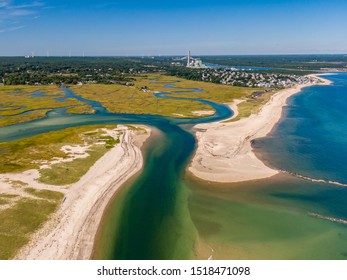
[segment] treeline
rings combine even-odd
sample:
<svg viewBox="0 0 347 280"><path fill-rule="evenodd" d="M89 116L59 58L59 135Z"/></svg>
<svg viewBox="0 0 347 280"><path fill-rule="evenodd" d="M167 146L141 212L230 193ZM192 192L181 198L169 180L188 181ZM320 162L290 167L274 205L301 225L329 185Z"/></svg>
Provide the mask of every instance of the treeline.
<svg viewBox="0 0 347 280"><path fill-rule="evenodd" d="M202 77L206 70L204 69L195 68L177 67L167 67L165 72L169 75L196 81L203 81ZM220 77L218 76L211 76L210 82L216 83L220 83Z"/></svg>
<svg viewBox="0 0 347 280"><path fill-rule="evenodd" d="M347 55L334 54L332 55L240 55L218 56L205 56L201 57L204 63L209 63L222 65L227 66L239 66L254 67L277 68L296 70L318 71L323 68L342 68L342 69L347 67Z"/></svg>
<svg viewBox="0 0 347 280"><path fill-rule="evenodd" d="M124 84L130 84L133 80L132 75L160 71L167 62L159 60L155 60L150 58L99 58L69 58L65 57L59 58L50 58L40 57L36 58L8 57L2 57L0 60L0 83L7 85L12 85L29 84L27 85L41 84L46 85L51 84L60 85L65 84L94 83L109 84L113 83Z"/></svg>

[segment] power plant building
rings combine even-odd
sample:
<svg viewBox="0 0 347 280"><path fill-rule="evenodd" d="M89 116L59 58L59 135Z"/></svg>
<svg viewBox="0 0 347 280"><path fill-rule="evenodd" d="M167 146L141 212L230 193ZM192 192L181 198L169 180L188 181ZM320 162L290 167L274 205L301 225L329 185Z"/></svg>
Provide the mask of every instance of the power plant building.
<svg viewBox="0 0 347 280"><path fill-rule="evenodd" d="M199 58L192 58L191 55L190 50L188 51L187 62L187 67L194 68L204 68L207 67L203 64L201 59Z"/></svg>

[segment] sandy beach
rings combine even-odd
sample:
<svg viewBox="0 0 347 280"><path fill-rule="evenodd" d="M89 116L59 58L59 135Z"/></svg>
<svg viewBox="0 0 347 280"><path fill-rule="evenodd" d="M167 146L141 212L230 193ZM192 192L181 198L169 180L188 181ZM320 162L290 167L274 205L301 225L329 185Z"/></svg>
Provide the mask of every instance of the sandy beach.
<svg viewBox="0 0 347 280"><path fill-rule="evenodd" d="M140 149L144 142L150 135L150 130L142 126L147 132L132 130L125 126L117 126L123 133L120 139L120 143L113 148L95 163L87 173L76 183L64 191L65 197L59 209L53 216L39 231L35 233L29 244L20 250L15 259L25 259L34 260L38 259L51 260L90 259L96 234L105 209L110 200L116 192L125 182L139 171L143 165L143 160L142 153Z"/></svg>
<svg viewBox="0 0 347 280"><path fill-rule="evenodd" d="M298 93L305 87L316 85L327 85L332 82L321 77L317 77L321 80L321 83L298 85L294 87L282 90L272 96L268 103L261 108L258 113L234 122L219 122L204 124L200 124L195 126L198 145L197 149L188 169L192 174L201 179L214 182L228 183L229 182L237 182L260 179L270 177L277 174L279 171L270 168L257 158L252 150L251 141L257 138L264 137L271 131L281 118L283 108L287 103L288 98ZM237 116L237 105L242 100L235 100L232 104L228 104L235 113L233 117Z"/></svg>

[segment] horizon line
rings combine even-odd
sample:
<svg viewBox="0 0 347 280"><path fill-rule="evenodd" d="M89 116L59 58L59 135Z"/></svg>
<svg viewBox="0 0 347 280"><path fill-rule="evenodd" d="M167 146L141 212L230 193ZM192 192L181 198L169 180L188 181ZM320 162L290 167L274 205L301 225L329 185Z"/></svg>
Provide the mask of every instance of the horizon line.
<svg viewBox="0 0 347 280"><path fill-rule="evenodd" d="M135 57L139 58L152 57L169 57L182 56L186 56L186 54L169 54L165 55L76 55L72 56L68 55L49 55L51 56L43 55L36 55L32 56L24 55L0 55L0 58L128 58ZM200 56L204 57L213 56L294 56L315 55L342 55L347 56L347 53L281 53L279 54L269 53L267 54L196 54L193 56Z"/></svg>

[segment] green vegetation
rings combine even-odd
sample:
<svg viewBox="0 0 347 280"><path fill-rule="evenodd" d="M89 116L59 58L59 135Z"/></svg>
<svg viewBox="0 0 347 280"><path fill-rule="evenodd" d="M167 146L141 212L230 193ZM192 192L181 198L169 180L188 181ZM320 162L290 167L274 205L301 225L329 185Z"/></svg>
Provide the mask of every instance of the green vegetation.
<svg viewBox="0 0 347 280"><path fill-rule="evenodd" d="M174 92L180 92L179 97L190 98L198 98L212 101L220 103L231 103L235 99L246 99L239 107L240 115L237 119L241 117L246 117L255 112L265 103L266 103L274 92L261 88L251 88L231 86L205 82L188 80L162 74L151 74L146 75L136 76L134 83L134 87L130 87L121 85L97 85L71 86L72 90L85 98L99 101L109 110L114 113L155 114L178 117L198 117L193 111L215 111L210 106L193 101L187 100L177 100L161 99L154 96L153 91L173 93L167 96L178 97ZM193 88L203 89L203 92L195 92L191 90ZM168 88L164 87L168 84L172 84L175 86Z"/></svg>
<svg viewBox="0 0 347 280"><path fill-rule="evenodd" d="M91 126L71 128L39 135L21 140L5 143L0 143L0 173L12 172L16 172L34 168L39 168L40 161L49 161L56 157L61 158L69 157L60 149L66 145L88 145L88 157L74 160L70 162L55 164L51 166L51 168L40 170L42 174L41 181L46 183L63 185L70 184L77 181L108 149L119 143L119 139L115 139L110 136L104 136L105 132L102 128L114 129L115 125L95 125ZM64 196L62 193L49 190L41 190L32 188L22 181L9 181L14 188L24 188L22 190L36 198L22 198L17 195L9 194L0 194L0 205L4 206L0 211L0 259L8 259L13 258L20 248L29 242L30 236L42 226L56 210Z"/></svg>
<svg viewBox="0 0 347 280"><path fill-rule="evenodd" d="M20 57L1 57L0 64L0 81L7 85L33 85L37 84L48 85L52 84L56 85L84 83L99 83L103 84L118 83L131 83L132 79L126 76L129 74L134 74L139 72L149 70L144 66L154 62L153 59L127 58L94 58L90 57L80 58L63 58L53 57L49 58L41 57L27 59ZM151 69L154 70L153 66Z"/></svg>
<svg viewBox="0 0 347 280"><path fill-rule="evenodd" d="M184 79L180 79L176 78L177 82L174 87L167 90L170 92L176 91L180 91L185 92L184 88L198 88L203 90L203 92L195 92L181 93L179 97L199 98L216 102L221 103L231 103L235 99L241 99L246 98L252 96L254 93L265 90L261 88L251 88L231 86L198 81L193 81ZM176 96L174 95L168 95L171 96Z"/></svg>
<svg viewBox="0 0 347 280"><path fill-rule="evenodd" d="M68 128L63 130L51 132L12 142L0 143L0 173L15 172L31 169L37 169L41 166L39 162L44 160L49 161L56 157L61 158L65 158L69 157L60 149L65 145L78 144L82 145L86 144L91 145L100 140L103 133L101 129L104 127L112 129L116 126L95 125L97 126L91 126ZM95 130L97 135L87 135L87 133ZM94 152L100 155L101 149L97 152ZM106 153L106 146L104 150Z"/></svg>
<svg viewBox="0 0 347 280"><path fill-rule="evenodd" d="M13 180L11 181L12 187L16 188L20 188L28 185L28 184L19 180Z"/></svg>
<svg viewBox="0 0 347 280"><path fill-rule="evenodd" d="M0 206L3 205L7 205L9 201L6 199L4 199L0 197Z"/></svg>
<svg viewBox="0 0 347 280"><path fill-rule="evenodd" d="M39 198L50 200L54 200L58 201L64 198L64 194L59 192L48 190L39 190L32 188L26 188L25 191L26 192L29 194L30 194Z"/></svg>
<svg viewBox="0 0 347 280"><path fill-rule="evenodd" d="M32 199L21 199L13 206L4 210L0 210L0 259L12 259L21 247L28 243L30 234L34 233L50 216L57 208L61 200L57 199L55 201L42 199L38 200Z"/></svg>
<svg viewBox="0 0 347 280"><path fill-rule="evenodd" d="M0 81L7 85L33 85L37 84L46 85L69 85L82 83L115 84L132 85L133 81L133 75L167 71L170 75L178 71L184 74L186 78L194 79L194 72L189 73L183 65L187 62L185 60L177 61L175 57L154 57L104 58L96 57L80 58L76 57L70 58L52 58L40 57L27 59L20 57L2 57L0 61ZM346 70L347 62L346 56L342 55L245 55L241 56L205 56L201 57L204 63L210 63L229 66L264 67L271 68L267 72L274 73L297 74L301 75L315 71L319 71L326 68L335 69ZM178 63L182 66L172 66L172 62Z"/></svg>
<svg viewBox="0 0 347 280"><path fill-rule="evenodd" d="M85 105L80 105L71 107L67 109L67 113L72 114L88 114L95 113L95 110L91 108L89 104L83 104Z"/></svg>
<svg viewBox="0 0 347 280"><path fill-rule="evenodd" d="M75 99L68 98L63 101L58 101L57 98L63 98L65 95L57 86L0 86L0 126L5 126L21 122L25 122L45 117L46 113L52 109L65 107L69 108L69 113L92 113L93 111L89 105ZM35 94L39 94L39 97L35 96Z"/></svg>
<svg viewBox="0 0 347 280"><path fill-rule="evenodd" d="M200 98L223 103L231 102L236 98L245 98L253 103L248 105L254 107L256 100L252 96L255 92L264 90L259 88L255 89L242 87L235 87L224 85L197 81L193 81L162 74L153 74L131 76L132 82L131 86L119 84L87 84L80 86L75 85L70 87L77 94L85 98L97 101L101 103L110 111L116 113L151 114L183 118L187 117L194 118L200 117L193 112L196 111L213 111L209 114L213 114L214 110L209 106L195 101L187 100L174 100L158 98L154 95L153 91L170 92L181 92L180 97ZM5 101L0 102L0 116L7 116L4 118L0 118L0 126L1 126L43 118L51 108L66 107L68 113L82 114L94 112L89 105L73 99L67 99L63 102L57 101L56 98L64 96L58 87L54 86L2 86L0 89L0 96L3 95ZM39 90L45 94L38 98L29 94ZM194 92L188 88L198 88L203 90L203 92ZM171 88L165 88L165 84L174 84L175 86Z"/></svg>
<svg viewBox="0 0 347 280"><path fill-rule="evenodd" d="M120 143L119 137L118 139L114 139L113 137L109 136L101 136L100 139L101 140L106 143L105 144L106 149L110 149L114 147L115 145Z"/></svg>
<svg viewBox="0 0 347 280"><path fill-rule="evenodd" d="M0 118L0 127L2 126L6 126L18 123L31 121L34 120L42 118L44 118L49 110L38 110L30 112L22 115L10 116L2 118Z"/></svg>
<svg viewBox="0 0 347 280"><path fill-rule="evenodd" d="M220 103L230 103L234 101L234 99L244 99L245 101L238 105L239 115L231 121L234 121L246 117L247 117L253 113L256 113L270 98L276 91L260 88L251 88L231 86L211 83L198 81L194 81L173 77L153 75L152 78L159 77L157 81L166 82L163 84L171 83L175 83L174 87L165 90L169 92L174 92L181 91L180 97L191 98L198 98ZM186 88L198 88L203 90L203 92L187 92ZM155 86L157 89L163 85L156 83ZM167 96L175 96L174 94L170 94ZM154 85L150 85L151 88Z"/></svg>
<svg viewBox="0 0 347 280"><path fill-rule="evenodd" d="M218 56L207 56L203 57L203 62L229 66L241 66L254 67L281 68L279 69L271 70L271 72L279 72L283 69L288 71L290 69L292 73L299 74L303 71L305 75L309 70L312 74L312 70L321 70L321 68L345 68L347 65L347 59L345 55L334 54L332 55L322 55L318 54L316 55L250 55Z"/></svg>
<svg viewBox="0 0 347 280"><path fill-rule="evenodd" d="M246 101L241 103L238 106L238 111L239 111L238 115L234 118L230 120L225 121L227 122L234 121L240 120L239 119L248 117L249 116L258 112L262 106L266 104L270 99L272 95L276 93L278 91L270 91L256 96L252 95L244 100Z"/></svg>
<svg viewBox="0 0 347 280"><path fill-rule="evenodd" d="M253 113L256 113L270 98L275 92L267 89L259 88L251 88L231 86L218 84L199 81L193 81L180 78L157 75L152 75L150 79L155 79L160 82L153 85L149 85L149 87L155 86L158 91L163 84L174 83L175 87L164 89L168 92L182 92L179 97L192 98L198 98L208 100L219 103L230 103L234 101L234 99L244 99L245 101L238 105L239 115L231 121L234 121L246 117ZM196 88L204 90L202 92L187 92L187 88ZM174 94L170 94L167 96L175 96Z"/></svg>
<svg viewBox="0 0 347 280"><path fill-rule="evenodd" d="M128 128L133 131L141 131L145 133L147 133L146 129L145 129L141 127L129 125L127 125Z"/></svg>
<svg viewBox="0 0 347 280"><path fill-rule="evenodd" d="M72 86L71 89L77 94L85 98L97 101L103 104L110 112L117 113L149 114L151 114L175 117L197 117L191 112L197 110L210 110L212 109L208 106L194 101L186 100L181 101L157 98L152 92L141 91L141 88L147 87L152 90L165 90L162 85L151 85L151 80L138 76L135 87L131 87L122 85L107 85L91 84L80 86Z"/></svg>
<svg viewBox="0 0 347 280"><path fill-rule="evenodd" d="M0 194L0 198L9 198L10 199L18 197L18 195L12 194Z"/></svg>
<svg viewBox="0 0 347 280"><path fill-rule="evenodd" d="M51 168L43 169L40 170L41 177L40 177L39 181L43 183L54 185L67 185L72 184L78 181L90 168L99 158L105 154L110 147L111 146L105 145L95 145L87 151L89 155L88 157L81 159L76 159L70 162L59 163L52 165Z"/></svg>

